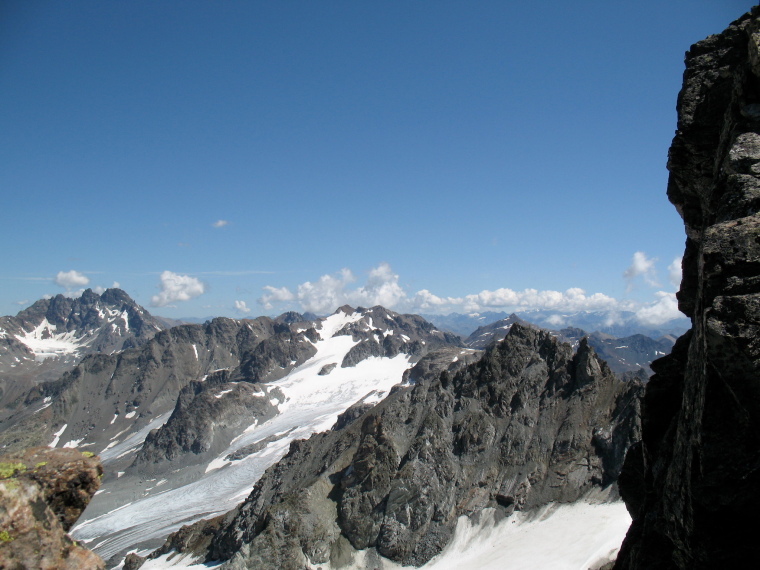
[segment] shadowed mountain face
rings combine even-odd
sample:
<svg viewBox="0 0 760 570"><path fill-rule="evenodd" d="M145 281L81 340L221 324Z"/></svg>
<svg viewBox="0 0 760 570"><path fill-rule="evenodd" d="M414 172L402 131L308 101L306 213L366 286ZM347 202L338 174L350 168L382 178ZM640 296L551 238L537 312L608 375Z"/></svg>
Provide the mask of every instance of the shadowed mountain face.
<svg viewBox="0 0 760 570"><path fill-rule="evenodd" d="M641 384L620 382L584 341L574 355L571 346L557 342L550 333L515 324L504 341L489 348L481 359L455 372L415 373L416 385L397 390L373 408L351 414L331 431L293 442L287 455L263 475L248 498L239 507L223 517L189 527L172 536L156 555L173 549L191 551L210 560L229 560L225 568L302 568L307 563L341 565L355 550L370 548L398 563L420 565L442 550L452 536L458 516L475 514L490 506L504 515L556 501L574 501L615 481L628 445L638 437L638 396Z"/></svg>
<svg viewBox="0 0 760 570"><path fill-rule="evenodd" d="M684 220L687 238L683 262L683 279L678 296L680 310L691 317L692 329L677 341L671 355L651 364L656 373L648 383L643 406L643 442L629 451L619 485L633 520L616 565L617 569L669 569L746 568L758 566L755 521L760 504L760 263L760 21L760 9L756 8L723 31L692 46L687 54L683 87L678 98L678 129L670 150L668 196Z"/></svg>

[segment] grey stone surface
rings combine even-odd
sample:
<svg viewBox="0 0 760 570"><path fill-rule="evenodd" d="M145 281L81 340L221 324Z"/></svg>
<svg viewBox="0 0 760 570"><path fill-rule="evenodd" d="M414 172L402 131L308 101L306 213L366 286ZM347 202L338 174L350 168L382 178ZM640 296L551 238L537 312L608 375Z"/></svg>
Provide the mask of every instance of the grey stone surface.
<svg viewBox="0 0 760 570"><path fill-rule="evenodd" d="M678 98L678 129L670 150L668 196L684 220L687 237L683 263L683 278L678 297L680 309L692 319L692 329L677 341L670 356L652 363L655 374L647 385L642 418L643 441L628 453L619 488L634 519L616 564L615 569L671 569L754 568L760 564L754 523L760 503L760 249L760 116L755 112L760 95L760 9L756 7L721 33L693 45L687 54L683 86Z"/></svg>

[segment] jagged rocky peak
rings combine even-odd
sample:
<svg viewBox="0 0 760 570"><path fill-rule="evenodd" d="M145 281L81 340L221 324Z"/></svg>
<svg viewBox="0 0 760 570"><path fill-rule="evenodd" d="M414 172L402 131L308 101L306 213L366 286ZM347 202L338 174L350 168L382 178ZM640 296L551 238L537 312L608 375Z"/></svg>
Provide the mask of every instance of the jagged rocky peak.
<svg viewBox="0 0 760 570"><path fill-rule="evenodd" d="M152 337L156 332L165 328L162 322L133 301L122 289L111 288L99 295L90 289L85 290L79 298L71 298L60 294L52 298L39 300L13 317L3 317L0 321L0 327L27 346L42 359L52 351L53 355L79 351L83 354L94 352L110 352L137 345Z"/></svg>
<svg viewBox="0 0 760 570"><path fill-rule="evenodd" d="M435 326L418 315L397 313L380 306L376 306L369 309L361 307L355 309L345 304L337 310L332 316L320 321L318 328L323 339L335 336L349 336L358 343L346 355L341 363L341 367L350 367L370 357L393 357L401 353L408 354L415 360L435 349L446 346L461 346L461 339L456 335L438 330Z"/></svg>
<svg viewBox="0 0 760 570"><path fill-rule="evenodd" d="M585 342L574 355L570 346L558 342L547 332L515 324L504 341L489 348L477 362L433 376L425 372L432 362L420 359L415 385L395 390L374 408L356 406L344 414L332 430L293 442L287 455L263 475L246 501L222 518L181 529L154 557L174 549L199 554L208 561L227 560L222 568L300 568L327 563L338 568L350 562L355 551L367 549L403 565L422 565L441 550L451 538L460 516L474 516L486 508L498 509L502 516L555 501L575 501L593 490L609 486L617 478L627 446L638 437L638 383L621 383Z"/></svg>
<svg viewBox="0 0 760 570"><path fill-rule="evenodd" d="M619 486L633 519L615 569L665 569L750 568L758 564L755 521L760 503L760 431L756 428L760 419L760 184L760 7L754 8L723 31L698 43L687 52L683 86L677 100L678 128L670 150L668 196L684 220L687 238L683 262L683 278L678 297L680 309L692 319L692 329L677 341L670 355L651 364L655 372L648 385L643 406L643 441L629 451Z"/></svg>
<svg viewBox="0 0 760 570"><path fill-rule="evenodd" d="M168 325L162 320L153 316L134 302L123 290L112 288L99 295L88 288L80 297L72 298L61 295L38 301L15 316L0 317L0 407L17 405L24 393L41 382L55 380L86 356L90 354L103 353L108 354L143 344Z"/></svg>

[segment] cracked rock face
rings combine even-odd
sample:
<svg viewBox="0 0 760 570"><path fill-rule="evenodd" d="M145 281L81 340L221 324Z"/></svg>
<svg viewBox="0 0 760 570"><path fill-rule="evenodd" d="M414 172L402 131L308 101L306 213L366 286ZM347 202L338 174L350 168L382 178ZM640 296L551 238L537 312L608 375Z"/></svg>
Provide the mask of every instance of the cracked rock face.
<svg viewBox="0 0 760 570"><path fill-rule="evenodd" d="M634 519L615 567L619 569L722 568L755 567L760 559L755 546L757 525L753 524L760 506L760 270L760 92L760 9L756 8L723 31L696 44L687 53L683 87L678 99L678 129L670 150L668 195L684 220L687 237L683 263L683 280L678 294L679 308L692 319L692 329L677 341L671 355L653 363L654 375L647 386L642 419L643 442L630 451L620 481L620 490Z"/></svg>
<svg viewBox="0 0 760 570"><path fill-rule="evenodd" d="M72 541L66 533L73 525L99 487L102 470L98 459L71 449L32 448L23 452L0 457L0 568L19 570L28 568L73 570L80 569L104 569L103 561L95 554Z"/></svg>

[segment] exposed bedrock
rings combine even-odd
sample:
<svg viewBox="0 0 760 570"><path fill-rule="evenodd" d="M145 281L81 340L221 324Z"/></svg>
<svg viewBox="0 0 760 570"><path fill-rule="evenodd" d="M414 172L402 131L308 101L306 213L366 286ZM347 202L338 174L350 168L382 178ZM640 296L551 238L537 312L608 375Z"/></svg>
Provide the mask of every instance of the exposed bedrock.
<svg viewBox="0 0 760 570"><path fill-rule="evenodd" d="M754 523L760 504L760 213L760 8L732 23L724 32L693 45L687 54L683 87L678 98L678 128L669 153L668 196L683 218L687 237L683 263L683 279L678 296L680 309L692 319L692 330L678 340L670 356L655 361L643 404L642 442L630 451L620 481L620 490L634 519L616 564L615 569L653 569L750 568L760 564L756 543L757 527Z"/></svg>

